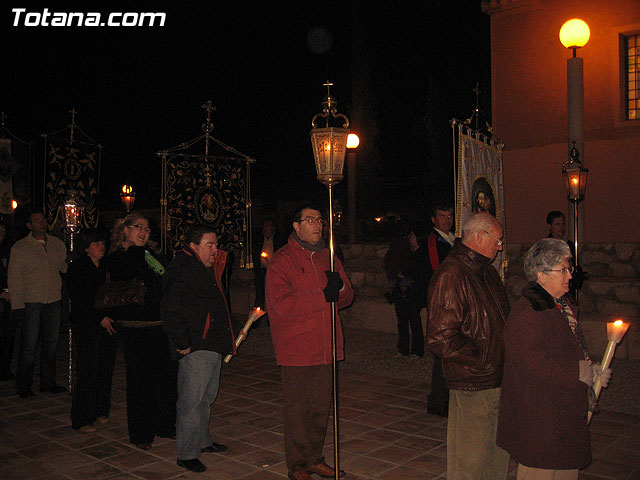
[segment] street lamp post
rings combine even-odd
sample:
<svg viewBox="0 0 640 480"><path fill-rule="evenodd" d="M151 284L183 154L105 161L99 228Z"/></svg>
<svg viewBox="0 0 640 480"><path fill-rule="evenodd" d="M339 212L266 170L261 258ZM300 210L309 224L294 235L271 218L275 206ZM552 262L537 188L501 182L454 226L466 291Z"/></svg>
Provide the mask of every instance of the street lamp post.
<svg viewBox="0 0 640 480"><path fill-rule="evenodd" d="M356 149L359 145L359 138L356 134L350 133L347 138L347 172L348 176L347 180L348 194L348 233L349 243L351 244L355 243L357 230L356 188L357 181L356 180Z"/></svg>
<svg viewBox="0 0 640 480"><path fill-rule="evenodd" d="M318 180L328 187L329 197L329 231L330 271L334 272L333 194L333 186L339 183L342 179L349 123L347 116L343 114L337 113L337 101L330 93L330 88L333 84L327 81L324 85L327 89L327 94L322 103L323 108L321 113L315 115L312 119L312 128L310 134ZM339 480L339 461L338 400L338 384L336 334L337 306L335 302L331 302L332 344L333 411L334 459L335 480ZM330 118L343 120L342 127L329 127ZM318 128L317 121L321 118L325 119L325 128Z"/></svg>
<svg viewBox="0 0 640 480"><path fill-rule="evenodd" d="M563 166L563 174L567 188L568 198L573 207L572 226L575 260L576 266L579 266L578 253L578 230L579 218L578 203L584 199L588 170L581 165L578 155L582 154L584 159L584 96L583 73L583 59L577 56L577 49L583 47L588 42L590 35L589 27L583 20L575 18L565 22L560 29L559 36L561 43L567 48L572 50L573 56L567 60L567 108L568 130L568 147L570 159ZM578 293L576 289L576 304L578 300Z"/></svg>

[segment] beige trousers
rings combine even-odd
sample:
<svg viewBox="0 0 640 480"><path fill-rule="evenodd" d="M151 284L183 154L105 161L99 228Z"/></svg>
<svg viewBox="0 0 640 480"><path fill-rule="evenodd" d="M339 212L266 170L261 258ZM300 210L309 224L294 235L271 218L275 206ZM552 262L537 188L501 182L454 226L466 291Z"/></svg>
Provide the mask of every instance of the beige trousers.
<svg viewBox="0 0 640 480"><path fill-rule="evenodd" d="M449 411L447 435L447 480L503 480L507 478L509 462L509 454L496 445L496 436L499 400L501 388L473 391L450 390L449 401Z"/></svg>

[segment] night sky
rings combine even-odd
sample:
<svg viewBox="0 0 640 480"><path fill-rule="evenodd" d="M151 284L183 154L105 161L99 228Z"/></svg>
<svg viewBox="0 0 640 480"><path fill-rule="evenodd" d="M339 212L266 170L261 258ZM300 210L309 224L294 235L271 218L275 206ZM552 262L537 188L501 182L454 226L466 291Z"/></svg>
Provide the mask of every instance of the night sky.
<svg viewBox="0 0 640 480"><path fill-rule="evenodd" d="M370 2L347 0L321 2L128 2L127 11L167 12L165 27L13 27L13 3L2 8L4 86L0 109L7 115L6 126L19 137L36 142L36 160L42 163L43 147L39 134L67 127L72 106L79 112L76 121L80 128L103 146L100 206L117 209L119 188L124 182L135 185L138 206L159 206L162 161L154 153L200 136L205 117L200 105L210 99L218 110L212 114L213 136L258 160L252 170L254 196L264 205L324 193L316 179L309 139L310 119L320 111L326 79L336 84L331 91L339 101L338 111L351 117L353 129L374 124L377 133L359 159L359 201L372 210L422 208L439 196L452 197L450 117L467 118L476 106L472 89L478 81L482 92L480 105L488 121L490 113L489 17L480 12L480 1L431 0L422 2L388 2L377 7ZM101 11L103 15L126 8L88 2L28 2L28 11ZM366 82L354 81L354 72L367 72ZM356 96L366 109L356 110ZM316 42L309 43L310 32L315 33Z"/></svg>

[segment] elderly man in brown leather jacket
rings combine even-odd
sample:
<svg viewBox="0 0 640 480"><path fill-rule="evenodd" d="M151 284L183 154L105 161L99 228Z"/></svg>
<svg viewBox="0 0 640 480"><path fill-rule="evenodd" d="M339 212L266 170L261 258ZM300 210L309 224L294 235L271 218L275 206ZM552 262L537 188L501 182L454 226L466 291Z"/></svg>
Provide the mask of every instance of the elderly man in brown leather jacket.
<svg viewBox="0 0 640 480"><path fill-rule="evenodd" d="M502 227L494 217L487 213L478 213L471 216L463 226L462 240L457 239L451 251L435 273L429 285L427 334L429 349L442 359L443 373L450 391L447 442L447 460L448 479L497 480L505 479L508 473L509 455L495 444L498 407L503 367L503 327L510 309L505 290L495 268L491 264L498 251L502 249Z"/></svg>

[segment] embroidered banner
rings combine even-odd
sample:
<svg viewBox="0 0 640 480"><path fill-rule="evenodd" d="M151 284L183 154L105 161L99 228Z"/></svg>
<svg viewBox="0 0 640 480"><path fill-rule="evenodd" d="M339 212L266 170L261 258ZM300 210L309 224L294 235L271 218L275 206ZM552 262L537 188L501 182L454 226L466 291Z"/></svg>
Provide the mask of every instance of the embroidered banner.
<svg viewBox="0 0 640 480"><path fill-rule="evenodd" d="M75 190L83 208L82 225L88 228L97 228L99 217L97 199L99 188L99 178L101 147L97 144L75 141L71 145L68 139L53 137L47 137L44 197L44 205L49 227L57 230L64 221L62 207L70 190Z"/></svg>
<svg viewBox="0 0 640 480"><path fill-rule="evenodd" d="M496 217L503 227L503 239L506 245L506 227L504 203L504 194L502 160L502 149L492 144L481 134L482 140L460 131L458 137L457 187L456 198L456 236L461 236L461 227L469 216L474 212L485 211ZM498 252L494 265L503 276L503 270L507 265L507 253L505 248L502 252Z"/></svg>
<svg viewBox="0 0 640 480"><path fill-rule="evenodd" d="M175 154L164 156L166 177L165 193L168 239L168 247L174 251L181 250L186 232L193 224L206 224L215 228L218 234L219 248L226 250L240 250L244 249L246 204L245 191L245 159L230 157L210 156L208 163L203 156Z"/></svg>

